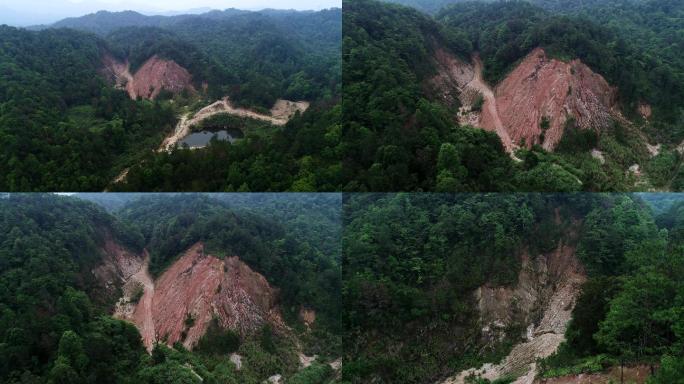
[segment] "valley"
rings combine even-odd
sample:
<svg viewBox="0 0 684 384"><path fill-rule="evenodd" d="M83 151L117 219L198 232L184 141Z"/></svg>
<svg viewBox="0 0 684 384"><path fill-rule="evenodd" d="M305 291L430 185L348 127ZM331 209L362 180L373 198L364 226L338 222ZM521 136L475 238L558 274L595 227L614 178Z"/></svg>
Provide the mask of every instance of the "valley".
<svg viewBox="0 0 684 384"><path fill-rule="evenodd" d="M198 125L204 120L212 116L219 114L227 114L245 118L263 121L276 126L283 126L298 112L303 113L310 107L310 102L295 102L279 99L270 111L269 115L256 112L243 108L235 108L227 97L205 107L193 114L189 113L181 116L177 126L173 133L165 138L158 151L169 151L183 139L189 135L193 127Z"/></svg>
<svg viewBox="0 0 684 384"><path fill-rule="evenodd" d="M351 100L344 112L350 129L363 136L356 141L360 145L373 145L373 154L351 153L346 165L363 179L354 181L374 191L423 190L450 192L492 191L678 191L682 158L676 149L684 138L679 132L679 102L683 95L660 82L666 77L676 83L684 63L674 57L666 41L684 26L681 5L665 0L650 2L633 1L620 5L613 1L569 2L565 6L548 0L511 2L489 1L457 1L427 2L419 0L361 0L350 3L345 16L347 43L342 49L346 74L344 100ZM676 15L665 22L670 34L641 18L645 13L659 20L663 8ZM664 78L654 76L657 67L663 70ZM664 60L662 66L650 60Z"/></svg>
<svg viewBox="0 0 684 384"><path fill-rule="evenodd" d="M345 248L344 290L348 348L345 352L346 379L353 383L369 382L462 384L621 383L675 383L681 376L680 336L673 331L682 322L674 312L658 321L661 311L679 311L680 305L668 295L675 294L682 279L681 237L678 223L682 205L681 197L659 213L651 210L661 199L673 196L643 193L638 196L626 194L484 194L458 195L392 194L356 196L346 201Z"/></svg>
<svg viewBox="0 0 684 384"><path fill-rule="evenodd" d="M19 225L27 231L32 219L41 220L38 210L49 212L48 228L34 228L30 262L37 262L46 254L39 250L52 239L58 250L51 254L54 270L30 272L21 265L14 271L53 281L60 287L45 300L60 302L31 320L31 315L19 326L50 343L35 347L29 339L15 341L33 349L39 366L29 368L23 360L13 367L0 366L0 380L13 383L17 369L32 370L32 377L59 380L70 377L78 381L157 383L161 381L177 383L275 383L296 382L331 384L339 378L341 367L336 291L327 286L339 278L338 244L313 244L316 238L335 239L339 230L334 217L339 214L335 196L262 196L257 202L248 195L118 195L125 204L117 210L105 211L97 194L74 196L12 194L0 203L0 222L26 215ZM75 349L89 355L80 363L67 356L63 345L72 337ZM4 321L24 304L2 298L2 304L7 310L0 317ZM303 228L287 229L287 222L307 219L316 227L316 234ZM272 253L286 235L292 248ZM12 271L0 270L0 280L11 279ZM326 281L315 280L315 271L328 276ZM66 300L73 300L75 307L65 308ZM24 237L15 232L12 237L21 242ZM54 329L46 339L42 329ZM0 355L7 358L4 340ZM285 266L295 260L298 267ZM39 308L38 304L27 304L29 308ZM314 296L301 288L312 289ZM33 287L25 292L34 295Z"/></svg>
<svg viewBox="0 0 684 384"><path fill-rule="evenodd" d="M311 12L292 12L279 10L249 11L227 10L175 16L148 16L134 12L104 12L67 19L54 24L27 28L0 27L0 39L6 43L0 53L0 63L18 76L3 77L0 87L4 90L0 102L8 106L0 127L0 135L7 150L1 157L0 189L42 191L68 190L85 191L120 190L184 190L181 179L194 186L190 190L225 190L232 184L246 188L287 190L304 183L298 181L300 158L313 155L317 160L322 154L300 154L288 158L288 172L252 181L249 168L265 155L277 162L291 150L278 136L297 136L300 128L315 129L318 141L336 121L340 77L341 9L334 8ZM224 168L221 175L194 173L191 180L174 174L201 162L207 166L227 157L247 168L239 171ZM172 149L194 131L208 133L206 140L196 137L187 140L194 153L172 153ZM230 133L238 130L246 137L253 134L252 144L243 143ZM214 151L205 148L212 146L210 132L220 132ZM27 151L11 144L22 140L31 142ZM216 124L208 129L201 127L208 117ZM175 163L168 172L167 160ZM221 189L212 186L218 183L226 183ZM320 159L331 165L335 159ZM32 166L26 162L30 151ZM157 172L156 167L166 168L165 172ZM294 127L283 133L288 124ZM289 142L304 139L292 137ZM263 181L267 187L256 186Z"/></svg>

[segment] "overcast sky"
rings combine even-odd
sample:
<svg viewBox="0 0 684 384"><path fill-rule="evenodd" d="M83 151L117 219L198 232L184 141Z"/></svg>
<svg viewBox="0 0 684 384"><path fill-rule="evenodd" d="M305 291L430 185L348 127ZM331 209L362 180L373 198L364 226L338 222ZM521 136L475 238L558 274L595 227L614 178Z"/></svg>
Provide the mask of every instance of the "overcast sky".
<svg viewBox="0 0 684 384"><path fill-rule="evenodd" d="M125 10L133 10L148 14L161 14L167 12L194 10L206 8L217 9L236 8L250 10L257 10L268 8L308 10L317 10L334 7L341 7L342 0L0 0L0 24L7 24L21 26L54 22L66 17L75 16L80 16L100 10L118 11Z"/></svg>

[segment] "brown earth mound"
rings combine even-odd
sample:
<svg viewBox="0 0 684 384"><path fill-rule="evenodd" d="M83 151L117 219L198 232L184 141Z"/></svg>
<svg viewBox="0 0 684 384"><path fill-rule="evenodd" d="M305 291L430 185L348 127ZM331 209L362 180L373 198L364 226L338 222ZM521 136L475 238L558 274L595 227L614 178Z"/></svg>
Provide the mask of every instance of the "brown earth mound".
<svg viewBox="0 0 684 384"><path fill-rule="evenodd" d="M119 61L110 55L104 55L103 60L104 65L102 72L105 77L115 84L116 88L125 89L133 100L137 98L152 99L156 98L162 90L166 90L175 94L179 93L186 89L193 91L195 90L192 84L192 76L187 70L173 61L161 59L156 55L147 60L135 74L130 74L130 65L127 61L123 62Z"/></svg>
<svg viewBox="0 0 684 384"><path fill-rule="evenodd" d="M137 304L129 311L118 310L117 315L135 323L142 335L146 348L151 349L154 343L162 341L170 345L180 341L190 350L204 334L213 319L217 319L222 327L234 330L243 335L251 334L266 324L270 324L278 330L286 329L277 306L278 293L263 276L253 271L237 257L229 257L222 260L210 255L205 254L203 244L199 243L192 247L153 283L147 280L146 264L142 269L139 280L145 287L144 293Z"/></svg>
<svg viewBox="0 0 684 384"><path fill-rule="evenodd" d="M614 118L622 119L617 106L615 89L608 84L606 80L580 61L574 60L568 63L548 58L543 48L537 48L530 53L504 80L492 90L482 79L482 66L478 56L473 56L474 64L466 63L438 49L435 56L438 72L430 84L437 89L440 99L448 105L452 104L453 97L456 92L463 107L459 113L459 121L463 124L474 125L497 133L508 151L512 151L522 143L528 147L538 143L548 150L554 150L561 139L568 119L573 118L578 128L599 130L609 126ZM474 111L472 107L479 94L484 102L480 111Z"/></svg>

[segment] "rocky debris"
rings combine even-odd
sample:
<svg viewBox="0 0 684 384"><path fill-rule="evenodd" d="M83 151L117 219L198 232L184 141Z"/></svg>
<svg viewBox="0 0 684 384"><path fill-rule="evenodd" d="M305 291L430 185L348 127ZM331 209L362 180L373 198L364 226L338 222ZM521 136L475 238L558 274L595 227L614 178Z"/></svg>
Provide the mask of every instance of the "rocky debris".
<svg viewBox="0 0 684 384"><path fill-rule="evenodd" d="M342 366L342 358L339 358L329 363L330 367L334 370L337 371L341 370Z"/></svg>
<svg viewBox="0 0 684 384"><path fill-rule="evenodd" d="M467 90L467 85L473 80L475 73L473 66L460 59L440 48L435 51L435 61L437 68L437 74L430 81L430 85L439 95L440 100L446 104L451 106L459 103L459 101L468 106L464 110L470 110L469 106L472 104L470 100L460 101L467 95L473 97L473 94Z"/></svg>
<svg viewBox="0 0 684 384"><path fill-rule="evenodd" d="M185 90L195 91L192 82L192 76L187 70L171 60L165 60L155 55L149 58L135 74L130 74L130 65L128 61L122 62L108 54L103 56L103 65L102 74L119 89L126 90L131 99L137 99L138 97L146 99L155 99L163 89L164 90L177 94Z"/></svg>
<svg viewBox="0 0 684 384"><path fill-rule="evenodd" d="M299 313L300 320L304 323L307 328L309 328L315 323L316 319L316 311L312 309L301 307Z"/></svg>
<svg viewBox="0 0 684 384"><path fill-rule="evenodd" d="M105 233L105 241L102 250L103 256L102 263L91 271L97 280L104 289L107 294L112 294L120 287L124 287L124 292L126 291L125 284L133 275L139 271L144 262L145 255L136 254L131 252L116 241L110 233Z"/></svg>
<svg viewBox="0 0 684 384"><path fill-rule="evenodd" d="M203 243L198 243L192 247L174 263L153 283L147 274L147 263L129 280L142 282L145 286L144 294L132 311L117 310L116 316L134 322L141 332L145 346L150 350L156 341L172 345L176 342L182 342L186 348L192 349L205 333L212 320L216 319L221 327L233 330L242 335L252 334L266 324L270 324L277 331L287 330L277 305L278 291L270 286L267 280L261 275L253 271L237 257L229 257L221 259L205 254Z"/></svg>
<svg viewBox="0 0 684 384"><path fill-rule="evenodd" d="M230 360L235 366L237 371L241 370L242 366L242 356L236 353L232 353L230 356Z"/></svg>
<svg viewBox="0 0 684 384"><path fill-rule="evenodd" d="M661 151L662 145L662 144L651 145L651 144L646 143L646 146L649 153L651 157L654 157L659 155Z"/></svg>
<svg viewBox="0 0 684 384"><path fill-rule="evenodd" d="M637 107L638 112L641 117L647 120L651 117L652 113L652 108L650 104L644 102L640 102Z"/></svg>
<svg viewBox="0 0 684 384"><path fill-rule="evenodd" d="M133 77L129 71L130 65L127 60L123 62L118 60L109 54L105 54L102 59L103 67L101 70L102 75L111 83L114 84L115 88L122 90L126 90L127 84L133 82Z"/></svg>
<svg viewBox="0 0 684 384"><path fill-rule="evenodd" d="M598 160L601 164L605 164L605 157L602 151L601 151L597 149L592 149L591 154L592 157Z"/></svg>
<svg viewBox="0 0 684 384"><path fill-rule="evenodd" d="M537 379L533 384L606 384L619 383L622 376L625 383L640 384L645 384L651 373L650 367L646 365L631 367L611 367L608 371L600 373L572 375L546 379Z"/></svg>
<svg viewBox="0 0 684 384"><path fill-rule="evenodd" d="M310 103L305 101L300 101L296 102L282 99L278 99L270 111L270 115L275 119L280 120L289 121L297 112L302 113L306 111L310 107Z"/></svg>
<svg viewBox="0 0 684 384"><path fill-rule="evenodd" d="M563 134L568 120L572 118L577 128L599 130L609 127L613 120L623 121L617 106L617 92L606 80L580 61L574 60L568 63L548 58L543 48L537 48L530 53L504 80L493 89L482 79L482 64L477 53L473 57L473 65L466 63L443 50L436 50L435 58L438 74L429 82L446 105L454 105L457 97L463 106L457 115L460 123L480 127L497 133L507 151L513 152L521 143L528 147L538 144L549 150L555 149ZM484 103L480 112L474 111L472 107L478 95L482 95Z"/></svg>
<svg viewBox="0 0 684 384"><path fill-rule="evenodd" d="M317 355L309 356L306 355L300 352L298 355L301 369L306 368L312 365L312 364L318 357Z"/></svg>
<svg viewBox="0 0 684 384"><path fill-rule="evenodd" d="M479 368L472 368L446 380L441 384L464 384L466 377L477 376L491 380L509 376L518 377L514 384L532 384L536 373L536 360L553 354L564 339L564 334L581 287L586 279L584 271L574 254L575 248L561 241L554 252L533 259L525 252L522 256L522 267L515 287L480 287L475 293L480 315L479 321L482 326L482 338L485 345L497 343L509 336L504 333L513 324L527 324L526 341L515 345L507 357L498 364L486 364Z"/></svg>
<svg viewBox="0 0 684 384"><path fill-rule="evenodd" d="M640 176L641 174L640 164L633 164L628 168L628 172L633 174L636 176Z"/></svg>
<svg viewBox="0 0 684 384"><path fill-rule="evenodd" d="M117 304L114 316L118 318L130 321L136 324L143 340L143 343L150 352L153 348L156 338L155 328L152 309L153 309L154 285L153 281L148 269L149 263L149 254L145 250L145 258L138 271L127 280L124 289L124 294ZM136 303L132 301L132 295L140 285L143 289L143 293Z"/></svg>
<svg viewBox="0 0 684 384"><path fill-rule="evenodd" d="M283 384L283 379L281 375L279 374L277 374L272 376L267 379L266 383L273 384Z"/></svg>

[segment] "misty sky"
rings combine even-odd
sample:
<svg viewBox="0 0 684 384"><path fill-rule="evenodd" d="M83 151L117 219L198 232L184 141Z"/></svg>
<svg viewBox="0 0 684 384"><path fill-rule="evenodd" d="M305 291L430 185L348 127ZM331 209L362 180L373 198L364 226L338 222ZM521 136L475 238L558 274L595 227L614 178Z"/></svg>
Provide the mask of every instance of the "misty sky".
<svg viewBox="0 0 684 384"><path fill-rule="evenodd" d="M257 10L268 8L308 10L317 10L334 7L341 7L342 0L0 0L0 24L8 24L18 26L22 26L54 22L66 17L75 16L80 16L100 10L118 11L125 10L133 10L148 14L162 14L170 12L180 12L190 10L199 10L205 8L217 9L236 8L248 10Z"/></svg>

